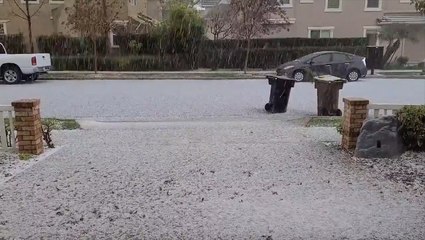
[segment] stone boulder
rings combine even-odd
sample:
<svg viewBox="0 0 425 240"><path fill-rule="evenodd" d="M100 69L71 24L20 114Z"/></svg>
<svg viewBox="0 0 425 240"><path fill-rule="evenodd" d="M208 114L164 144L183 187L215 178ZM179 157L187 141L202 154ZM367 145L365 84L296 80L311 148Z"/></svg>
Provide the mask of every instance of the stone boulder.
<svg viewBox="0 0 425 240"><path fill-rule="evenodd" d="M363 126L361 130L360 134L358 138L355 152L355 156L361 158L395 158L401 156L406 150L401 137L399 133L398 134L399 123L395 117L391 116L387 116L378 119L374 119L366 121Z"/></svg>

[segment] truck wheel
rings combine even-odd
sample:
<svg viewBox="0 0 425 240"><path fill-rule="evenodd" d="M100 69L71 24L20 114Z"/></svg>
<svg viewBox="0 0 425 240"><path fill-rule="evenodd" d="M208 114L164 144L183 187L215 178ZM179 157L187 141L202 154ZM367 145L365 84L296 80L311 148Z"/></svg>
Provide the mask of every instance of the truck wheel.
<svg viewBox="0 0 425 240"><path fill-rule="evenodd" d="M22 74L20 70L17 66L6 66L2 73L3 79L7 84L14 84L19 83L22 79Z"/></svg>

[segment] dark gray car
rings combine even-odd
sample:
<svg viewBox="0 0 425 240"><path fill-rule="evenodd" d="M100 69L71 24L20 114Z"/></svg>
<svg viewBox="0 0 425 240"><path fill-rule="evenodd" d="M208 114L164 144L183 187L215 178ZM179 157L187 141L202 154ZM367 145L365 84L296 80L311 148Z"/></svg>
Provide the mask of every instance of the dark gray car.
<svg viewBox="0 0 425 240"><path fill-rule="evenodd" d="M324 75L328 74L349 80L350 81L357 81L358 79L367 75L366 58L348 53L332 51L325 51L323 52L316 52L305 56L290 62L288 62L278 67L277 72L278 75L285 75L301 82L307 80L309 73L316 75Z"/></svg>

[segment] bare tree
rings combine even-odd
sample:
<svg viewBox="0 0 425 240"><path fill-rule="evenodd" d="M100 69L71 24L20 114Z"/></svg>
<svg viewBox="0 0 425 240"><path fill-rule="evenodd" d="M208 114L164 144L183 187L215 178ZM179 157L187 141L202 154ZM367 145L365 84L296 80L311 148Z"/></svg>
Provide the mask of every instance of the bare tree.
<svg viewBox="0 0 425 240"><path fill-rule="evenodd" d="M425 14L425 0L412 0L412 4L414 4L417 11L423 14Z"/></svg>
<svg viewBox="0 0 425 240"><path fill-rule="evenodd" d="M230 11L225 4L223 7L222 5L219 5L212 9L207 13L206 19L208 30L213 36L214 40L224 39L230 36L231 35L232 25L233 20L232 22Z"/></svg>
<svg viewBox="0 0 425 240"><path fill-rule="evenodd" d="M42 9L43 5L45 5L48 0L40 0L40 2L35 6L33 7L29 5L33 5L31 0L24 0L24 3L21 2L21 0L8 0L9 5L10 5L12 10L12 14L26 21L27 23L28 31L28 35L31 53L34 53L34 44L32 32L32 18Z"/></svg>
<svg viewBox="0 0 425 240"><path fill-rule="evenodd" d="M94 52L94 70L96 73L98 68L97 53L97 42L99 38L107 36L114 27L114 22L118 17L123 4L120 0L76 0L72 7L66 9L68 16L66 25L72 30L91 40L93 44Z"/></svg>
<svg viewBox="0 0 425 240"><path fill-rule="evenodd" d="M244 67L244 72L247 72L249 56L251 49L251 42L254 37L259 37L263 35L268 35L277 27L285 28L288 24L288 20L285 12L278 1L274 0L230 0L231 13L235 16L235 21L233 24L232 31L235 36L246 41L247 43L247 50ZM281 24L277 25L271 20L277 18L282 21Z"/></svg>

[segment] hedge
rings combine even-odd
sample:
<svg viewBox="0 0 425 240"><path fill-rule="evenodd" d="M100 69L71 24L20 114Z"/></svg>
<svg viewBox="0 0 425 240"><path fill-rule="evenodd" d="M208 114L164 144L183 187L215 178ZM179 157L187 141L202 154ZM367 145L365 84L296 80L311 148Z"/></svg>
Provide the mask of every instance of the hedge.
<svg viewBox="0 0 425 240"><path fill-rule="evenodd" d="M106 57L100 57L98 62L99 70L118 71L160 71L191 70L190 64L187 61L187 56L181 55L168 55L162 58L158 55L140 55L138 56ZM306 47L302 48L268 49L254 49L250 55L249 68L273 69L283 63L297 58L313 52L327 50L343 51L360 55L365 55L365 49L360 47L335 47L329 48ZM217 50L211 49L207 51L200 51L196 59L195 65L200 68L220 68L239 69L243 67L246 51L245 49L237 49L232 51L228 50ZM93 70L93 56L72 56L70 57L53 57L52 59L55 70Z"/></svg>
<svg viewBox="0 0 425 240"><path fill-rule="evenodd" d="M101 71L167 71L190 70L190 66L184 62L179 54L174 56L168 56L161 60L161 58L157 56L137 56L115 57L98 57L98 70ZM94 67L94 56L80 56L58 57L52 56L52 63L54 70L59 71L65 70L74 71L92 71Z"/></svg>
<svg viewBox="0 0 425 240"><path fill-rule="evenodd" d="M367 46L367 38L324 38L320 39L302 38L283 38L281 39L256 39L252 40L251 45L253 49L257 48L262 49L288 48L311 47L340 47ZM233 39L227 40L216 40L218 41L208 40L203 42L203 46L200 48L210 48L212 47L225 49L246 48L247 45L246 41L244 41Z"/></svg>
<svg viewBox="0 0 425 240"><path fill-rule="evenodd" d="M37 38L37 45L40 52L44 52L49 53L54 56L79 55L77 54L85 55L93 53L93 45L91 40L86 38L77 38L69 37L61 35L55 35L51 36L41 36ZM99 55L106 55L108 51L108 39L102 38L97 39L97 49Z"/></svg>
<svg viewBox="0 0 425 240"><path fill-rule="evenodd" d="M298 48L291 48L269 49L254 49L251 51L248 68L272 69L283 63L290 61L311 53L319 51L339 51L351 53L363 56L366 54L366 48L360 47L302 47ZM241 68L244 64L246 53L246 49L227 50L225 49L209 49L198 52L198 66L202 68Z"/></svg>
<svg viewBox="0 0 425 240"><path fill-rule="evenodd" d="M246 41L234 40L224 40L216 41L205 39L200 42L195 52L191 53L183 49L176 49L174 45L161 42L154 35L125 35L116 37L115 41L120 47L112 52L118 56L107 56L107 39L99 39L99 70L122 71L182 70L197 68L225 68L238 69L243 67L246 53ZM352 53L365 56L367 42L365 38L320 39L298 38L287 38L283 39L253 39L249 64L250 68L272 69L283 63L317 51L327 51L332 50ZM37 42L40 51L52 53L54 67L58 70L93 70L92 46L91 42L83 38L73 38L59 35L38 37Z"/></svg>
<svg viewBox="0 0 425 240"><path fill-rule="evenodd" d="M0 35L0 42L3 43L8 53L13 54L27 53L26 52L26 47L24 41L24 37L22 34L19 34L15 35Z"/></svg>
<svg viewBox="0 0 425 240"><path fill-rule="evenodd" d="M270 49L310 47L362 47L366 48L367 44L366 38L335 38L321 39L299 38L284 38L282 39L256 39L252 40L252 49ZM91 42L83 38L76 38L58 35L52 36L42 36L37 38L37 44L40 51L48 52L56 56L61 56L81 54L92 54L92 46ZM119 55L159 54L161 50L169 53L174 52L182 52L178 49L167 49L171 46L164 46L164 43L161 44L157 37L150 35L119 35L114 38L116 43L119 47ZM199 51L207 51L211 49L225 49L232 50L247 47L246 41L242 41L233 39L220 40L216 41L205 39L199 45ZM105 50L107 44L106 39L99 39L98 52L107 54Z"/></svg>

